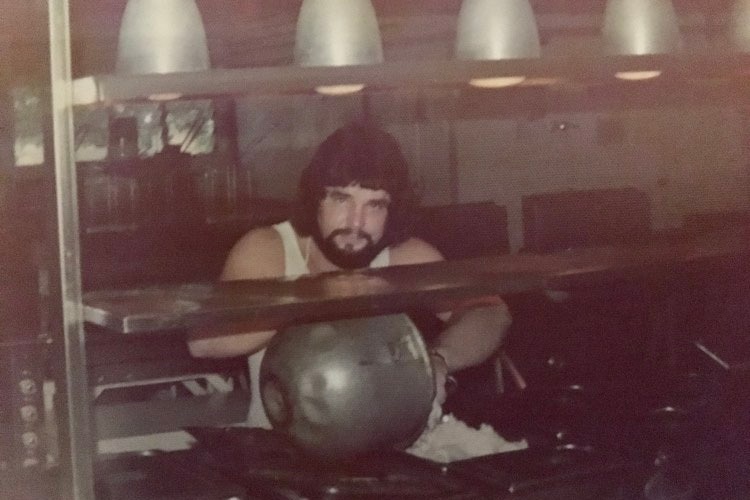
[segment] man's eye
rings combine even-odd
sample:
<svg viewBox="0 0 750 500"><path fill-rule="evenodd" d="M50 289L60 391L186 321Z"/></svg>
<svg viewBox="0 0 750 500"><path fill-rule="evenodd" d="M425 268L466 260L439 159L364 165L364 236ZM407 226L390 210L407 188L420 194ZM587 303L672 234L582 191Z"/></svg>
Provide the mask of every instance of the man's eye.
<svg viewBox="0 0 750 500"><path fill-rule="evenodd" d="M389 205L389 202L385 200L377 200L371 202L371 206L377 209L387 209Z"/></svg>

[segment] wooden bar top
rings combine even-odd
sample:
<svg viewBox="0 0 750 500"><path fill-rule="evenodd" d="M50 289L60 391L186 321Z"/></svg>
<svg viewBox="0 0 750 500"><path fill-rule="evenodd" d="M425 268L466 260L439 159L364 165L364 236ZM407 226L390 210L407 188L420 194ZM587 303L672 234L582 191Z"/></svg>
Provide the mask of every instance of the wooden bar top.
<svg viewBox="0 0 750 500"><path fill-rule="evenodd" d="M513 294L545 289L559 289L633 279L654 279L722 259L738 263L747 262L748 247L746 235L734 233L699 237L686 241L663 240L635 246L602 247L579 249L549 255L519 254L357 271L348 271L274 280L252 280L216 283L193 283L124 290L103 290L85 294L83 304L85 321L116 332L127 334L185 328L230 321L256 322L265 326L352 316L383 314L421 308L438 309L465 298L489 294Z"/></svg>

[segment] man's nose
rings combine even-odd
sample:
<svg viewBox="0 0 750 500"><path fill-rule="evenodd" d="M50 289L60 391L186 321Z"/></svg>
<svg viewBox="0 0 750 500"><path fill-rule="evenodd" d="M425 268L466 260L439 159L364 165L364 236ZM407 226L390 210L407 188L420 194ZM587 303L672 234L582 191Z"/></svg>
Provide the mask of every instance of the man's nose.
<svg viewBox="0 0 750 500"><path fill-rule="evenodd" d="M349 211L349 218L348 223L349 227L356 228L360 228L364 226L365 220L365 213L364 206L359 204L354 204Z"/></svg>

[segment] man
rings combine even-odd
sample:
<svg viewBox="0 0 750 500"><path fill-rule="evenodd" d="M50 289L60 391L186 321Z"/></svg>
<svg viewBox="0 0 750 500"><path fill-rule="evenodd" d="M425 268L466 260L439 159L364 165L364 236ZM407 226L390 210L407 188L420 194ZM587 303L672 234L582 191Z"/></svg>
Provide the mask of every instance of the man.
<svg viewBox="0 0 750 500"><path fill-rule="evenodd" d="M363 124L351 124L336 131L322 143L300 178L297 205L291 221L250 231L231 249L222 274L223 280L276 278L348 269L427 263L443 260L441 254L430 244L408 235L416 206L405 160L395 139L384 131ZM441 404L445 398L444 385L448 373L481 363L497 349L510 322L510 316L504 303L496 296L473 301L461 311L439 314L448 323L430 347L436 374L437 402ZM226 357L250 354L250 369L253 393L249 419L249 425L268 428L270 424L260 401L258 379L264 348L276 331L259 331L225 334L215 331L194 334L189 341L190 352L197 357Z"/></svg>

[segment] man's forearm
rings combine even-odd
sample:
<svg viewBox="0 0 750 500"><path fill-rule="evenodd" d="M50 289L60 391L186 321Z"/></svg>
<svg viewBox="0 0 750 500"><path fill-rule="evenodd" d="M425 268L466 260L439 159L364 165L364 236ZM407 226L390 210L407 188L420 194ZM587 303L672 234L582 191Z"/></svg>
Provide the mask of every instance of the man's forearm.
<svg viewBox="0 0 750 500"><path fill-rule="evenodd" d="M192 356L200 358L219 358L232 357L252 354L266 346L276 332L272 330L268 331L247 332L245 333L240 332L228 334L222 332L222 335L215 335L208 334L204 331L198 333L194 331L188 340L188 347Z"/></svg>
<svg viewBox="0 0 750 500"><path fill-rule="evenodd" d="M465 368L479 364L491 356L500 346L507 330L511 323L510 313L505 303L488 306L482 306L466 310L450 320L447 327L431 346L445 358L450 373Z"/></svg>

